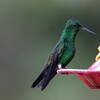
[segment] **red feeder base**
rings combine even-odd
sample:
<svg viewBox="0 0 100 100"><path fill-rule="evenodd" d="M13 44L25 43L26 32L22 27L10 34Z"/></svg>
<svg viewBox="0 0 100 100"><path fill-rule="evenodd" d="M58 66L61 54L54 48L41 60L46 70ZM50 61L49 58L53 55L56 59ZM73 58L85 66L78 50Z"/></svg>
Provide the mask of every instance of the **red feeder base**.
<svg viewBox="0 0 100 100"><path fill-rule="evenodd" d="M64 74L68 74L66 75L71 74L75 74L86 84L91 88L94 89L100 89L100 59L98 60L92 65L91 65L89 69L61 69L57 70L57 73Z"/></svg>

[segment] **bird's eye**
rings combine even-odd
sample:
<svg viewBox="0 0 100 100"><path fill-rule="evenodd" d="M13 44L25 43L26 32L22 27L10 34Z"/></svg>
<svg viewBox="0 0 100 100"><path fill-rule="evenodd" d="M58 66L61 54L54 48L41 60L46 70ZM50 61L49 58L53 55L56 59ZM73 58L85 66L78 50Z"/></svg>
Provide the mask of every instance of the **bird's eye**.
<svg viewBox="0 0 100 100"><path fill-rule="evenodd" d="M71 24L70 27L73 28L77 28L77 24Z"/></svg>
<svg viewBox="0 0 100 100"><path fill-rule="evenodd" d="M75 27L78 25L74 24L72 25Z"/></svg>

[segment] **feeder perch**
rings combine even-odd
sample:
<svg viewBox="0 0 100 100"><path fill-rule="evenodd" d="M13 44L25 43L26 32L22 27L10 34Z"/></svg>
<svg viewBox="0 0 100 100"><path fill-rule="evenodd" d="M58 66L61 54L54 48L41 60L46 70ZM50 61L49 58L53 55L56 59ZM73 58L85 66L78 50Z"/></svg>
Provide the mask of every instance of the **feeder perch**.
<svg viewBox="0 0 100 100"><path fill-rule="evenodd" d="M96 62L93 63L90 67L91 68L85 69L61 69L57 70L57 73L63 74L67 74L67 75L71 74L75 74L76 75L87 85L91 88L94 89L100 89L100 58L99 60L100 56L100 46L98 47L99 53L96 57L95 60L96 58Z"/></svg>

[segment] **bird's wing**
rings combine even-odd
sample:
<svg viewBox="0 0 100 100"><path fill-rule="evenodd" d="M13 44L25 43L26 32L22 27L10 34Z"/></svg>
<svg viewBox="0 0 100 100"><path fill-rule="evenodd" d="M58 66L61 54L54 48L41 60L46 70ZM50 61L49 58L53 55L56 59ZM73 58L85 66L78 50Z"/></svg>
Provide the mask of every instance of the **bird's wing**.
<svg viewBox="0 0 100 100"><path fill-rule="evenodd" d="M33 87L37 85L38 86L42 89L41 90L45 89L45 88L48 84L51 79L56 75L56 70L59 68L57 67L59 63L58 58L59 60L59 58L62 54L64 46L64 44L60 42L58 42L54 49L52 51L47 61L46 62L45 66L42 72L38 77L32 86Z"/></svg>
<svg viewBox="0 0 100 100"><path fill-rule="evenodd" d="M53 59L55 62L58 58L59 60L62 55L63 55L64 47L65 46L63 42L60 42L57 46L53 54Z"/></svg>
<svg viewBox="0 0 100 100"><path fill-rule="evenodd" d="M50 62L58 62L58 61L61 57L63 55L65 46L62 40L60 43L59 41L52 51L51 54L48 59L47 62L48 65L52 63Z"/></svg>

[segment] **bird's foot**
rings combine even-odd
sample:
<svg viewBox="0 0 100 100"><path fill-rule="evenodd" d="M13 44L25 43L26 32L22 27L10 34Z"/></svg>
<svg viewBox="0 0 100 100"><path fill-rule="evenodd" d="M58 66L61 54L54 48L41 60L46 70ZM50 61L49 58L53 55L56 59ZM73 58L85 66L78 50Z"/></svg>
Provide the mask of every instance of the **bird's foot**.
<svg viewBox="0 0 100 100"><path fill-rule="evenodd" d="M62 66L60 63L57 68L57 70L58 70L62 69ZM69 72L67 75L70 74ZM65 68L63 68L63 69L67 69ZM63 75L64 75L64 74L63 73Z"/></svg>

